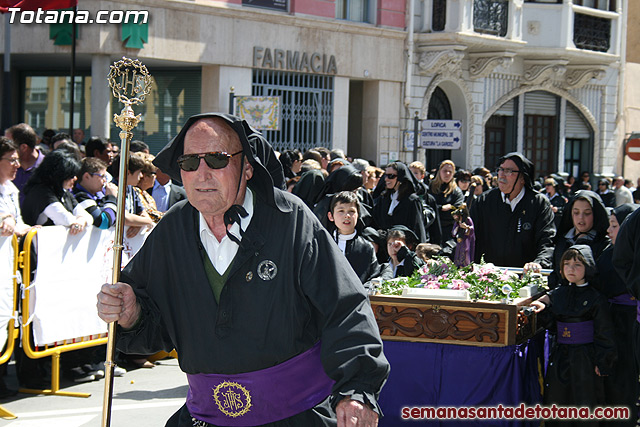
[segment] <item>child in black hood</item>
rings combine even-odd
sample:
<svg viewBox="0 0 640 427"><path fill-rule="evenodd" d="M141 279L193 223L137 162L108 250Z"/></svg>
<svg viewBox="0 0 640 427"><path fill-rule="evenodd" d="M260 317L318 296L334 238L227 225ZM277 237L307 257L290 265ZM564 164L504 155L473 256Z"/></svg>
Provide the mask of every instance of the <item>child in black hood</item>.
<svg viewBox="0 0 640 427"><path fill-rule="evenodd" d="M558 333L553 344L545 378L544 403L568 406L588 406L592 408L604 405L604 385L602 376L611 375L616 359L616 348L613 340L614 330L606 298L589 283L596 277L597 272L591 248L586 245L573 245L561 256L560 269L562 279L566 284L553 290L546 296L532 303L538 313L538 321L552 333ZM545 425L550 426L556 425L557 421L548 420ZM583 420L575 424L585 425ZM558 425L572 425L563 423Z"/></svg>
<svg viewBox="0 0 640 427"><path fill-rule="evenodd" d="M607 229L609 225L608 215L599 195L592 191L580 189L565 207L562 219L556 235L553 259L554 272L549 277L548 283L550 288L554 288L559 285L560 269L560 259L567 248L575 244L584 244L591 247L594 256L596 260L611 243L607 233Z"/></svg>

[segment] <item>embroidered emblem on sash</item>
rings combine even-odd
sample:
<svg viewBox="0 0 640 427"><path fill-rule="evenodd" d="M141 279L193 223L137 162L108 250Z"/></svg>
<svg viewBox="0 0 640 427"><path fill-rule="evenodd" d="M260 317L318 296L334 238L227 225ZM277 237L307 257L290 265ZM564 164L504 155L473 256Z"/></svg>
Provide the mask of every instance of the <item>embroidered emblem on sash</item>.
<svg viewBox="0 0 640 427"><path fill-rule="evenodd" d="M571 336L571 331L566 327L565 327L562 335L563 337L570 338Z"/></svg>
<svg viewBox="0 0 640 427"><path fill-rule="evenodd" d="M271 280L275 278L277 274L277 266L273 261L269 260L264 260L258 264L257 271L258 276L263 280L267 281Z"/></svg>
<svg viewBox="0 0 640 427"><path fill-rule="evenodd" d="M218 408L222 413L230 417L236 418L245 414L251 409L251 396L248 390L238 383L234 382L224 381L215 387L213 397Z"/></svg>

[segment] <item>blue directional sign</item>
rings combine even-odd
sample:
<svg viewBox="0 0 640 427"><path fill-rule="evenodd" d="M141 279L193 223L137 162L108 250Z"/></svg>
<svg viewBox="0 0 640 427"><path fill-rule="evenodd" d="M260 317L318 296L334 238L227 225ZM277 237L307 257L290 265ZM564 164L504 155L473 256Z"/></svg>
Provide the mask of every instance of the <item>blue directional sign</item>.
<svg viewBox="0 0 640 427"><path fill-rule="evenodd" d="M420 147L427 149L445 149L452 150L461 148L461 121L457 120L423 120L420 138Z"/></svg>

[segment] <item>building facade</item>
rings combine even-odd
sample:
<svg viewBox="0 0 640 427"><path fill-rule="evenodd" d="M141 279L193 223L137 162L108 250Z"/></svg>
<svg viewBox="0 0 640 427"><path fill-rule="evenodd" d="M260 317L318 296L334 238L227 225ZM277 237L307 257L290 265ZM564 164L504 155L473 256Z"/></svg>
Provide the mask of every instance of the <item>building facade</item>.
<svg viewBox="0 0 640 427"><path fill-rule="evenodd" d="M118 138L111 117L119 110L106 83L110 64L123 56L141 59L154 77L153 91L140 111L144 116L133 137L149 143L154 153L176 134L187 116L204 111L228 111L232 95L278 96L282 109L279 131L264 131L278 150L319 146L344 149L349 155L383 163L396 158L410 162L415 155L405 133L414 129L414 119L460 120L462 140L459 150L417 150L417 158L432 168L443 158L452 158L458 165L470 169L485 165L492 169L501 154L520 150L535 162L540 175L560 171L574 176L584 169L603 176L622 172L621 142L627 130L619 128L622 97L621 62L624 58L625 0L251 0L215 1L139 0L126 3L86 0L78 6L93 17L100 11L148 11L147 26L123 24L81 24L79 28L73 102L70 98L71 81L68 75L71 47L53 44L66 35L54 24L10 23L13 122L26 121L39 130L68 128L72 104L75 127L85 128L87 134Z"/></svg>
<svg viewBox="0 0 640 427"><path fill-rule="evenodd" d="M151 0L123 3L87 0L79 2L78 8L86 11L91 20L101 11L148 11L147 25L103 24L79 24L76 48L76 74L73 103L70 99L71 81L69 71L71 45L56 45L59 37L72 39L55 25L18 22L10 24L12 76L12 122L26 121L41 132L46 128L67 129L73 104L74 127L84 128L87 135L109 136L119 140L111 118L121 107L113 100L107 81L110 64L124 56L141 59L153 76L153 89L147 100L136 112L142 113L143 119L134 132L134 139L143 139L155 153L174 135L188 116L205 111L228 111L232 90L234 96L278 96L281 102L280 130L265 132L277 149L298 148L302 150L318 146L344 149L353 155L377 159L379 132L392 132L398 138L402 111L399 97L404 76L404 0L391 0L379 5L369 1L231 1L227 2Z"/></svg>
<svg viewBox="0 0 640 427"><path fill-rule="evenodd" d="M499 157L506 152L520 151L535 162L538 175L561 172L575 176L582 170L609 175L619 170L617 116L619 106L621 42L623 38L622 4L613 0L606 1L550 0L527 1L473 0L464 1L426 0L415 13L415 56L410 97L406 101L410 110L416 110L423 119L461 119L463 140L462 149L449 151L437 150L430 153L431 164L449 156L458 164L471 168L482 165L494 168Z"/></svg>

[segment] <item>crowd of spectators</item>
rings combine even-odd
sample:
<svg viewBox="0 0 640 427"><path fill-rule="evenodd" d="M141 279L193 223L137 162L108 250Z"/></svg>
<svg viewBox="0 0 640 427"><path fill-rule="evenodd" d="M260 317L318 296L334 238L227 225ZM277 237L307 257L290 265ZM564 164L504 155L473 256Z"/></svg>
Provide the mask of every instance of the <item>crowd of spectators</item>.
<svg viewBox="0 0 640 427"><path fill-rule="evenodd" d="M348 158L343 151L318 147L309 151L287 150L279 154L287 184L287 190L300 197L315 214L350 261L365 287L373 293L376 281L411 274L436 254L458 260L493 262L499 266L520 267L529 270L552 269L549 285L555 287L561 284L560 260L566 249L577 244L589 245L597 263L603 255L609 256L614 238L611 230L620 213L634 210L640 202L640 189L623 176L593 178L589 172L582 172L577 179L562 174L536 175L535 165L519 153L505 153L493 171L484 167L467 170L449 160L428 167L418 161L409 164L396 160L380 166L364 159ZM71 234L81 233L89 224L105 230L115 225L118 169L118 146L101 137L92 136L84 143L84 132L73 132L73 139L66 134L47 131L40 138L30 126L23 123L7 129L0 141L0 229L2 235L24 236L31 227L58 225L68 227ZM153 156L144 142L133 140L126 178L126 223L129 236L154 226L172 205L185 198L184 190L153 164ZM92 359L88 364L73 365L69 371L78 382L101 377ZM149 366L143 354L133 360L143 366ZM472 232L474 239L465 239ZM464 254L460 245L464 240Z"/></svg>

